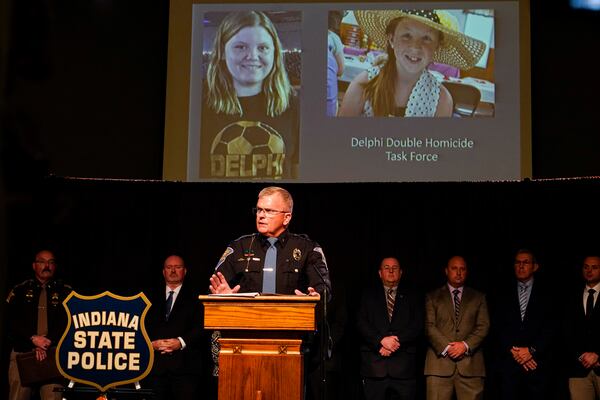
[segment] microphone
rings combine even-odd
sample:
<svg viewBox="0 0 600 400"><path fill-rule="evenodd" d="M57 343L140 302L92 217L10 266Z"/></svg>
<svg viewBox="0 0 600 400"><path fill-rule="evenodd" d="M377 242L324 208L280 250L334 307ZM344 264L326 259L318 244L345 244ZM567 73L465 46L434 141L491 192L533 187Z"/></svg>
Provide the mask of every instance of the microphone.
<svg viewBox="0 0 600 400"><path fill-rule="evenodd" d="M323 275L317 265L313 264L312 266L321 280L321 282L324 287L324 291L323 289L325 303L331 300L331 294L327 291L328 286L327 282L328 282Z"/></svg>
<svg viewBox="0 0 600 400"><path fill-rule="evenodd" d="M323 310L322 321L321 344L320 342L321 350L321 385L322 394L321 392L322 399L326 400L327 396L327 391L326 387L327 385L326 368L325 368L327 360L331 359L332 355L333 342L331 336L330 329L327 318L327 304L331 297L327 290L328 286L327 281L319 269L317 265L313 264L312 266L321 280L323 287Z"/></svg>
<svg viewBox="0 0 600 400"><path fill-rule="evenodd" d="M323 329L327 336L327 359L330 359L332 354L332 344L333 346L331 335L329 331L329 326L327 318L327 302L331 300L331 295L328 291L327 281L317 266L313 264L313 267L317 273L321 280L324 288L323 289ZM325 337L325 335L322 336Z"/></svg>

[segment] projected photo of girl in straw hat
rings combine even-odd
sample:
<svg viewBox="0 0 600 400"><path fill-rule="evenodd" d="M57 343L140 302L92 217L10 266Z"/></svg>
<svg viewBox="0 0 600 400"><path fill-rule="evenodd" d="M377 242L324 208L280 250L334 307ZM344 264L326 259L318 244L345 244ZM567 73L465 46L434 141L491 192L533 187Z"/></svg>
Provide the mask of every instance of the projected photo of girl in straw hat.
<svg viewBox="0 0 600 400"><path fill-rule="evenodd" d="M443 64L465 71L476 65L486 50L486 43L464 34L457 27L454 17L445 10L354 10L353 14L361 30L372 42L373 46L386 51L374 59L368 69L361 72L352 79L343 97L338 116L348 116L449 117L453 115L453 98L449 91L429 68L432 63Z"/></svg>

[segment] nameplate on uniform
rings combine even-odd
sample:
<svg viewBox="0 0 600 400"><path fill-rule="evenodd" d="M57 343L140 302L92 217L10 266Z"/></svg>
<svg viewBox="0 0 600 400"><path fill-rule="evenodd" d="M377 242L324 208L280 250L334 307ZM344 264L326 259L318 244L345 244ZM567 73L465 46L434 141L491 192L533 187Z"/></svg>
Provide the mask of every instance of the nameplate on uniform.
<svg viewBox="0 0 600 400"><path fill-rule="evenodd" d="M151 304L143 293L128 297L120 296L107 291L94 296L83 296L73 291L63 302L68 316L68 325L57 347L56 356L58 369L65 378L94 387L103 392L111 388L139 381L149 374L154 360L153 348L145 327L144 319Z"/></svg>

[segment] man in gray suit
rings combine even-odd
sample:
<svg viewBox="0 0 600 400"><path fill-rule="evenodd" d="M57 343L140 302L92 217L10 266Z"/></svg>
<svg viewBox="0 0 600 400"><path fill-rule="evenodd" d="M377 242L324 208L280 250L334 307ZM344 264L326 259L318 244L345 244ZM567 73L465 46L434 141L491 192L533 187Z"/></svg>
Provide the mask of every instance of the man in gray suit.
<svg viewBox="0 0 600 400"><path fill-rule="evenodd" d="M427 351L424 372L426 376L427 400L437 400L452 399L455 392L457 400L480 399L483 393L485 370L483 355L479 347L489 331L489 318L485 295L464 285L467 275L467 266L463 257L455 256L449 260L445 270L447 284L427 294L426 301L425 329L429 344Z"/></svg>

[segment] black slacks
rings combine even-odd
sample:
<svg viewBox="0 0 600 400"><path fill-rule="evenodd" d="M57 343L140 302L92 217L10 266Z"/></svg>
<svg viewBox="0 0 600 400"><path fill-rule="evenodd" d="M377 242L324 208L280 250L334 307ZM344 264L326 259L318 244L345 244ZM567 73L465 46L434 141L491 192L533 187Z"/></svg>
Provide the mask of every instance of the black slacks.
<svg viewBox="0 0 600 400"><path fill-rule="evenodd" d="M389 377L383 378L364 378L363 383L363 387L366 399L371 400L414 400L416 393L416 379L397 379Z"/></svg>

